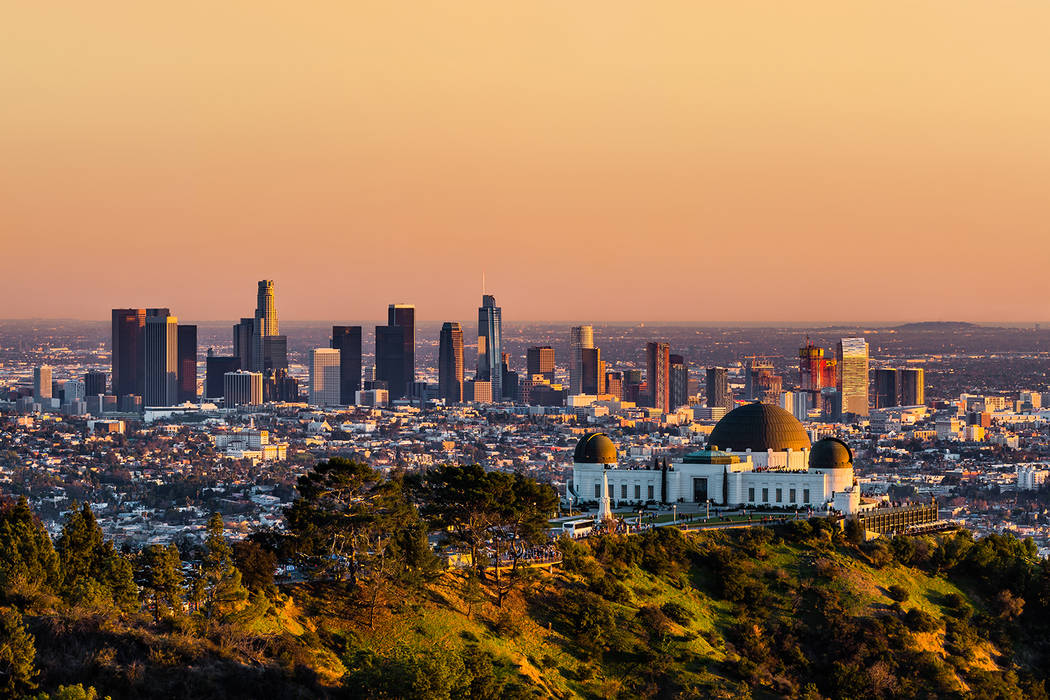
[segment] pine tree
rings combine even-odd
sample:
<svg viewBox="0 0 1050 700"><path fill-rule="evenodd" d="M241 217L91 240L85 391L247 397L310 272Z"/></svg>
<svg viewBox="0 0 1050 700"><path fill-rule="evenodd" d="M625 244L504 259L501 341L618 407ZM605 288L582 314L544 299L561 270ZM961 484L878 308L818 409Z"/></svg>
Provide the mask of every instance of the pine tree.
<svg viewBox="0 0 1050 700"><path fill-rule="evenodd" d="M182 582L181 559L176 545L172 544L165 547L158 545L152 545L143 550L140 556L141 570L140 578L147 595L147 601L156 618L177 613L182 610Z"/></svg>
<svg viewBox="0 0 1050 700"><path fill-rule="evenodd" d="M242 609L247 605L248 593L242 583L240 571L232 564L231 549L225 537L223 521L220 514L214 513L208 523L208 533L206 541L203 574L206 585L206 613L208 617L220 619Z"/></svg>
<svg viewBox="0 0 1050 700"><path fill-rule="evenodd" d="M132 611L138 607L138 592L130 563L115 550L111 542L105 540L89 505L79 507L75 502L57 542L60 577L60 593L69 603L98 607L114 606L121 610Z"/></svg>
<svg viewBox="0 0 1050 700"><path fill-rule="evenodd" d="M40 591L53 591L59 583L59 571L58 558L49 535L28 504L23 496L16 504L7 504L0 508L0 588L4 593L25 595Z"/></svg>
<svg viewBox="0 0 1050 700"><path fill-rule="evenodd" d="M7 609L0 613L0 688L4 697L17 697L36 686L34 679L37 673L34 665L36 650L33 636L27 632L21 616L17 610Z"/></svg>

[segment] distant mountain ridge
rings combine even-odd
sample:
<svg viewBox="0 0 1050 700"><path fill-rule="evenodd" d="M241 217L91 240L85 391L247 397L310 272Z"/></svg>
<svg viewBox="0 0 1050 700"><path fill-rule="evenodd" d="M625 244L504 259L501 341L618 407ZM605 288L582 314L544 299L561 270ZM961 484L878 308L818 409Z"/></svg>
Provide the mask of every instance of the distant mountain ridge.
<svg viewBox="0 0 1050 700"><path fill-rule="evenodd" d="M968 322L956 321L928 321L924 322L916 322L899 325L894 327L895 330L945 331L946 330L959 330L979 328L978 324Z"/></svg>

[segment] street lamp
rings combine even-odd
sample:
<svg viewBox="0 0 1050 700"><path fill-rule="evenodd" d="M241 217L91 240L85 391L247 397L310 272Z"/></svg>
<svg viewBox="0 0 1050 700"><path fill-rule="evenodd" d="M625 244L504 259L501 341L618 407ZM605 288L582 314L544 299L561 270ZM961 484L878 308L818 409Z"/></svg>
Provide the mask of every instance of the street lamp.
<svg viewBox="0 0 1050 700"><path fill-rule="evenodd" d="M706 506L706 510L705 521L709 519L710 515L710 506L711 500L707 498L705 505Z"/></svg>
<svg viewBox="0 0 1050 700"><path fill-rule="evenodd" d="M676 524L677 520L676 511L677 507L676 503L672 505L673 517L673 524Z"/></svg>

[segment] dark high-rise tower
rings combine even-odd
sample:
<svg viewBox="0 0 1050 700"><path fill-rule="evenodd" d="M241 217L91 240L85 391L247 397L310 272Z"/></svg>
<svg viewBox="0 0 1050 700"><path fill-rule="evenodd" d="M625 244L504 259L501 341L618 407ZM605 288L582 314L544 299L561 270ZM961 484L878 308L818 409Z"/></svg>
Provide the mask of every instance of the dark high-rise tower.
<svg viewBox="0 0 1050 700"><path fill-rule="evenodd" d="M217 399L224 397L225 391L225 383L224 376L228 373L236 372L241 369L240 364L240 358L233 356L215 356L210 348L206 360L206 372L204 394L204 398Z"/></svg>
<svg viewBox="0 0 1050 700"><path fill-rule="evenodd" d="M396 325L377 326L375 330L375 380L385 382L389 392L390 400L405 398L407 385L405 374L406 363L404 355L405 349L404 335L405 331L404 327Z"/></svg>
<svg viewBox="0 0 1050 700"><path fill-rule="evenodd" d="M142 388L137 379L141 376L142 349L140 345L146 317L146 309L129 309L112 309L112 339L111 343L112 359L112 390L114 395L122 396L140 393Z"/></svg>
<svg viewBox="0 0 1050 700"><path fill-rule="evenodd" d="M900 405L901 388L900 377L898 370L889 368L875 370L875 391L876 395L875 408L886 408Z"/></svg>
<svg viewBox="0 0 1050 700"><path fill-rule="evenodd" d="M84 374L83 380L85 384L85 396L88 397L106 393L106 373L99 371L90 371Z"/></svg>
<svg viewBox="0 0 1050 700"><path fill-rule="evenodd" d="M649 342L646 347L647 357L647 378L650 406L668 412L670 408L670 396L669 392L670 376L669 343Z"/></svg>
<svg viewBox="0 0 1050 700"><path fill-rule="evenodd" d="M197 325L177 325L177 401L180 403L188 401L193 402L197 400Z"/></svg>
<svg viewBox="0 0 1050 700"><path fill-rule="evenodd" d="M924 390L924 368L905 368L900 370L901 398L901 404L907 406L914 406L925 404Z"/></svg>
<svg viewBox="0 0 1050 700"><path fill-rule="evenodd" d="M333 326L331 347L340 350L340 405L350 405L355 403L356 392L361 390L362 366L362 326Z"/></svg>
<svg viewBox="0 0 1050 700"><path fill-rule="evenodd" d="M581 348L581 394L596 395L605 393L605 363L601 358L600 348Z"/></svg>
<svg viewBox="0 0 1050 700"><path fill-rule="evenodd" d="M729 387L728 374L728 369L721 367L709 367L706 371L706 395L708 407L720 407L730 410L733 405L733 401L732 394Z"/></svg>
<svg viewBox="0 0 1050 700"><path fill-rule="evenodd" d="M553 383L555 374L555 358L554 349L549 346L536 346L527 348L527 379L531 380L532 376L541 373L548 382Z"/></svg>
<svg viewBox="0 0 1050 700"><path fill-rule="evenodd" d="M415 305L403 304L389 304L388 309L388 326L396 326L402 328L402 341L403 345L402 354L403 367L401 371L404 383L404 387L398 387L399 396L407 396L410 392L410 386L415 380L414 346L415 332L414 322L415 318ZM390 399L395 397L395 387L390 384Z"/></svg>
<svg viewBox="0 0 1050 700"><path fill-rule="evenodd" d="M688 368L684 361L683 355L672 354L669 356L670 368L670 406L671 410L675 410L680 407L688 404L688 395L689 397L688 384L689 379L688 372Z"/></svg>
<svg viewBox="0 0 1050 700"><path fill-rule="evenodd" d="M144 386L142 396L143 406L171 406L177 402L178 392L177 378L178 374L178 318L170 315L151 314L147 312L144 329L143 346Z"/></svg>
<svg viewBox="0 0 1050 700"><path fill-rule="evenodd" d="M513 401L517 399L519 386L519 380L518 373L510 369L510 354L504 351L501 355L501 371L502 399Z"/></svg>
<svg viewBox="0 0 1050 700"><path fill-rule="evenodd" d="M463 402L464 363L463 348L463 332L459 322L445 322L441 329L439 339L439 358L438 362L439 378L439 396L450 404Z"/></svg>
<svg viewBox="0 0 1050 700"><path fill-rule="evenodd" d="M112 388L115 395L143 395L145 384L145 354L144 345L146 320L150 317L168 317L170 312L168 308L149 308L145 309L112 309Z"/></svg>
<svg viewBox="0 0 1050 700"><path fill-rule="evenodd" d="M589 325L571 327L570 334L570 344L569 373L570 377L569 390L570 395L580 394L582 390L582 380L581 367L582 349L594 348L594 340L593 327Z"/></svg>
<svg viewBox="0 0 1050 700"><path fill-rule="evenodd" d="M502 331L501 308L495 305L495 296L485 294L483 298L478 317L478 347L477 380L491 382L493 400L498 401L503 397L502 384Z"/></svg>
<svg viewBox="0 0 1050 700"><path fill-rule="evenodd" d="M254 334L254 318L241 318L239 323L233 326L233 355L238 358L240 365L239 369L250 371L253 366L253 356L252 349Z"/></svg>

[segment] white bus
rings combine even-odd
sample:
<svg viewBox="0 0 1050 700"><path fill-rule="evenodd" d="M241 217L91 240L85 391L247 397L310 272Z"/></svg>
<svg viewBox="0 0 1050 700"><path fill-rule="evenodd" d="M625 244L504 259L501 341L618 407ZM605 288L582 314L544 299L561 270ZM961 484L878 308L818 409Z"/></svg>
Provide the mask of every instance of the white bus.
<svg viewBox="0 0 1050 700"><path fill-rule="evenodd" d="M594 519L580 519L578 520L567 521L563 523L562 528L563 533L569 537L575 539L588 536L594 528Z"/></svg>

